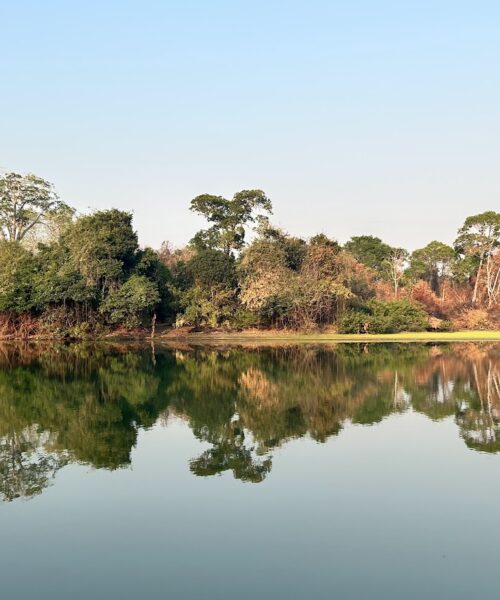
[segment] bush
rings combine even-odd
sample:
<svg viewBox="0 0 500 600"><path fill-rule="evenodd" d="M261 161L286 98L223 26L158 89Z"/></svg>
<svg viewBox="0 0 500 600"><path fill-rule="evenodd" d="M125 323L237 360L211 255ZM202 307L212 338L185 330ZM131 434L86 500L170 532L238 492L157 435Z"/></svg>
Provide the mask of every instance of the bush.
<svg viewBox="0 0 500 600"><path fill-rule="evenodd" d="M361 307L345 311L338 321L338 329L340 333L396 333L406 331L424 331L428 324L428 316L422 308L406 300L392 301L371 300Z"/></svg>
<svg viewBox="0 0 500 600"><path fill-rule="evenodd" d="M487 310L471 308L463 311L461 315L455 320L454 324L457 329L481 330L485 330L489 328L489 320Z"/></svg>
<svg viewBox="0 0 500 600"><path fill-rule="evenodd" d="M371 318L371 315L366 305L359 308L352 308L344 311L338 320L338 332L344 334L352 334L367 333Z"/></svg>
<svg viewBox="0 0 500 600"><path fill-rule="evenodd" d="M110 293L104 302L100 305L100 312L105 315L107 322L111 324L119 324L131 328L137 327L144 323L144 320L149 317L160 302L160 296L156 284L145 277L140 275L133 275L119 288Z"/></svg>
<svg viewBox="0 0 500 600"><path fill-rule="evenodd" d="M247 310L243 308L239 308L236 312L233 317L231 323L232 327L239 330L239 329L254 328L259 326L260 322L258 315L251 311Z"/></svg>
<svg viewBox="0 0 500 600"><path fill-rule="evenodd" d="M288 296L272 295L265 301L258 311L259 320L265 325L275 325L280 322L284 322L287 316L290 312L292 308L292 304Z"/></svg>
<svg viewBox="0 0 500 600"><path fill-rule="evenodd" d="M176 322L177 327L189 325L196 327L208 327L212 328L225 327L230 327L236 310L235 295L234 291L223 287L215 288L207 290L196 285L180 295L179 304L183 310L177 315Z"/></svg>

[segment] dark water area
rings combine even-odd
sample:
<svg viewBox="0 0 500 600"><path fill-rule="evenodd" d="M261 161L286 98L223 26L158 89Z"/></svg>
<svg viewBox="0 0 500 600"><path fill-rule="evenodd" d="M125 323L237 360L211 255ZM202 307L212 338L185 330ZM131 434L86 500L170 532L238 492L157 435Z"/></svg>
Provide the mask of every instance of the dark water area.
<svg viewBox="0 0 500 600"><path fill-rule="evenodd" d="M0 585L3 598L171 598L175 599L278 598L459 598L496 596L500 522L500 344L406 344L264 347L136 347L124 345L0 346L0 528L4 542L0 551Z"/></svg>

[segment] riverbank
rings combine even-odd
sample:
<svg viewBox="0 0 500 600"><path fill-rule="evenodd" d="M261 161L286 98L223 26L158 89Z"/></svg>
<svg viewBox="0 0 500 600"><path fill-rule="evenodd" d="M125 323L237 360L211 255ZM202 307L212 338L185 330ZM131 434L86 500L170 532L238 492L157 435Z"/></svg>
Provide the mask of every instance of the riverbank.
<svg viewBox="0 0 500 600"><path fill-rule="evenodd" d="M53 342L94 341L98 342L111 341L170 343L180 342L201 344L208 343L284 343L381 343L396 342L400 343L419 342L479 342L483 341L500 342L500 330L491 331L471 330L448 332L408 332L388 334L340 334L333 332L306 332L275 330L215 331L200 331L196 332L185 329L177 329L170 327L159 327L153 339L149 330L139 330L129 331L119 330L95 336L75 337L43 335L19 336L14 335L0 336L0 342Z"/></svg>
<svg viewBox="0 0 500 600"><path fill-rule="evenodd" d="M373 342L377 343L390 342L436 342L467 341L471 342L482 341L489 341L500 342L500 331L468 331L446 332L411 332L391 334L339 334L327 332L323 333L309 333L274 331L208 332L189 332L176 334L174 329L167 334L156 337L155 341L168 341L181 340L191 342L246 342L283 342L287 341L294 342L325 343L356 343Z"/></svg>

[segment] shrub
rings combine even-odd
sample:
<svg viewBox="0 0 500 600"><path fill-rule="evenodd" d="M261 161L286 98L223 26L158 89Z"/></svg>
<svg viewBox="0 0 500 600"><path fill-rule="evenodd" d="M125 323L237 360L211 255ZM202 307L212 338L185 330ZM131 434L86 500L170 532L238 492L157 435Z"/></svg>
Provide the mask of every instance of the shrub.
<svg viewBox="0 0 500 600"><path fill-rule="evenodd" d="M453 327L452 321L448 320L444 320L440 323L439 330L440 331L452 331Z"/></svg>
<svg viewBox="0 0 500 600"><path fill-rule="evenodd" d="M416 302L417 302L425 307L427 313L439 317L442 315L442 307L439 299L426 281L420 280L415 285L411 293L411 299Z"/></svg>
<svg viewBox="0 0 500 600"><path fill-rule="evenodd" d="M149 316L161 300L156 284L145 277L140 275L133 275L119 288L110 293L106 299L101 305L99 311L103 313L110 324L122 324L131 328L139 326L144 322L145 318Z"/></svg>
<svg viewBox="0 0 500 600"><path fill-rule="evenodd" d="M362 306L358 308L352 308L343 312L338 321L338 329L339 333L350 334L367 333L369 326L371 322L372 316L367 306Z"/></svg>
<svg viewBox="0 0 500 600"><path fill-rule="evenodd" d="M257 312L261 322L265 325L275 325L279 323L283 324L287 319L288 314L291 312L292 306L291 298L284 294L282 295L276 294L267 298Z"/></svg>
<svg viewBox="0 0 500 600"><path fill-rule="evenodd" d="M253 328L258 327L260 323L259 316L253 312L243 308L239 308L234 315L231 322L232 327L236 329L240 329Z"/></svg>
<svg viewBox="0 0 500 600"><path fill-rule="evenodd" d="M180 295L180 304L182 311L177 315L176 326L181 327L186 325L190 325L196 327L208 327L212 328L223 327L230 327L233 319L236 308L234 291L223 287L214 288L207 290L196 285Z"/></svg>
<svg viewBox="0 0 500 600"><path fill-rule="evenodd" d="M423 309L407 300L391 301L371 300L361 307L345 311L338 321L338 328L340 333L395 333L405 331L422 331L426 329L428 324L428 317Z"/></svg>
<svg viewBox="0 0 500 600"><path fill-rule="evenodd" d="M463 311L461 315L454 321L454 324L457 329L462 329L479 330L488 329L489 323L488 313L487 310L471 308Z"/></svg>

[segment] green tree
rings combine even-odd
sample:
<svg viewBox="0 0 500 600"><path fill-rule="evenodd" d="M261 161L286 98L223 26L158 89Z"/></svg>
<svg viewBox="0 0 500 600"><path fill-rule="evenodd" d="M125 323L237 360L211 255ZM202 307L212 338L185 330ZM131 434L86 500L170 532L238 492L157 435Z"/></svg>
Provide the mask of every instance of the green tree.
<svg viewBox="0 0 500 600"><path fill-rule="evenodd" d="M192 245L199 249L218 249L229 255L233 250L239 250L243 247L245 240L245 227L250 223L254 223L257 219L260 211L266 213L272 213L272 203L262 190L244 190L237 193L229 200L222 197L206 194L198 196L191 201L190 209L206 218L208 222L214 224L209 228L198 232L191 241Z"/></svg>
<svg viewBox="0 0 500 600"><path fill-rule="evenodd" d="M0 176L0 235L5 239L11 241L20 241L35 228L40 228L48 224L52 215L69 208L58 198L52 185L43 179L32 174L23 175L11 172Z"/></svg>
<svg viewBox="0 0 500 600"><path fill-rule="evenodd" d="M456 254L453 248L439 241L433 241L424 247L416 250L411 254L409 271L414 278L424 279L435 293L439 294L442 288L443 281L447 278L451 276L453 263L455 259Z"/></svg>
<svg viewBox="0 0 500 600"><path fill-rule="evenodd" d="M91 286L87 286L84 278L73 261L68 247L58 242L47 244L41 244L35 259L37 267L33 277L33 303L37 309L42 310L61 305L65 308L69 308L97 301L97 290Z"/></svg>
<svg viewBox="0 0 500 600"><path fill-rule="evenodd" d="M237 284L236 269L234 257L218 250L208 249L198 251L187 263L187 268L191 276L193 283L207 289L217 286L229 288L235 288Z"/></svg>
<svg viewBox="0 0 500 600"><path fill-rule="evenodd" d="M160 259L157 253L149 247L143 250L139 250L137 254L137 262L132 273L145 277L156 285L160 300L156 309L160 320L167 321L171 321L174 317L173 306L172 283L173 279L170 271Z"/></svg>
<svg viewBox="0 0 500 600"><path fill-rule="evenodd" d="M238 309L236 268L234 257L219 250L211 249L201 249L185 264L185 275L189 281L189 285L176 291L180 310L177 320L177 325L192 325L196 327L208 326L214 328L221 326L229 326L233 321Z"/></svg>
<svg viewBox="0 0 500 600"><path fill-rule="evenodd" d="M479 285L484 269L485 283L489 305L491 304L498 284L497 271L493 269L492 257L495 251L500 245L500 214L493 211L488 211L467 218L458 232L458 236L455 242L455 248L460 255L473 257L477 265L475 276L475 281L472 296L472 303L478 303Z"/></svg>
<svg viewBox="0 0 500 600"><path fill-rule="evenodd" d="M361 236L354 236L344 245L344 249L354 256L360 262L375 271L380 277L385 279L388 275L386 266L391 256L392 250L391 246L383 242L380 238L369 235L363 235Z"/></svg>
<svg viewBox="0 0 500 600"><path fill-rule="evenodd" d="M35 271L35 262L32 255L17 242L0 241L0 311L20 313L27 312L33 308L32 288Z"/></svg>
<svg viewBox="0 0 500 600"><path fill-rule="evenodd" d="M285 255L286 266L294 271L299 271L307 252L307 242L301 238L291 236L282 230L271 225L267 219L262 219L260 224L257 230L259 235L259 239L271 242L275 242L276 246L283 250Z"/></svg>
<svg viewBox="0 0 500 600"><path fill-rule="evenodd" d="M61 243L68 248L70 260L72 264L84 278L86 285L94 287L98 293L104 296L108 291L123 281L137 262L138 241L137 236L132 227L132 215L126 212L112 209L81 217L62 236Z"/></svg>

